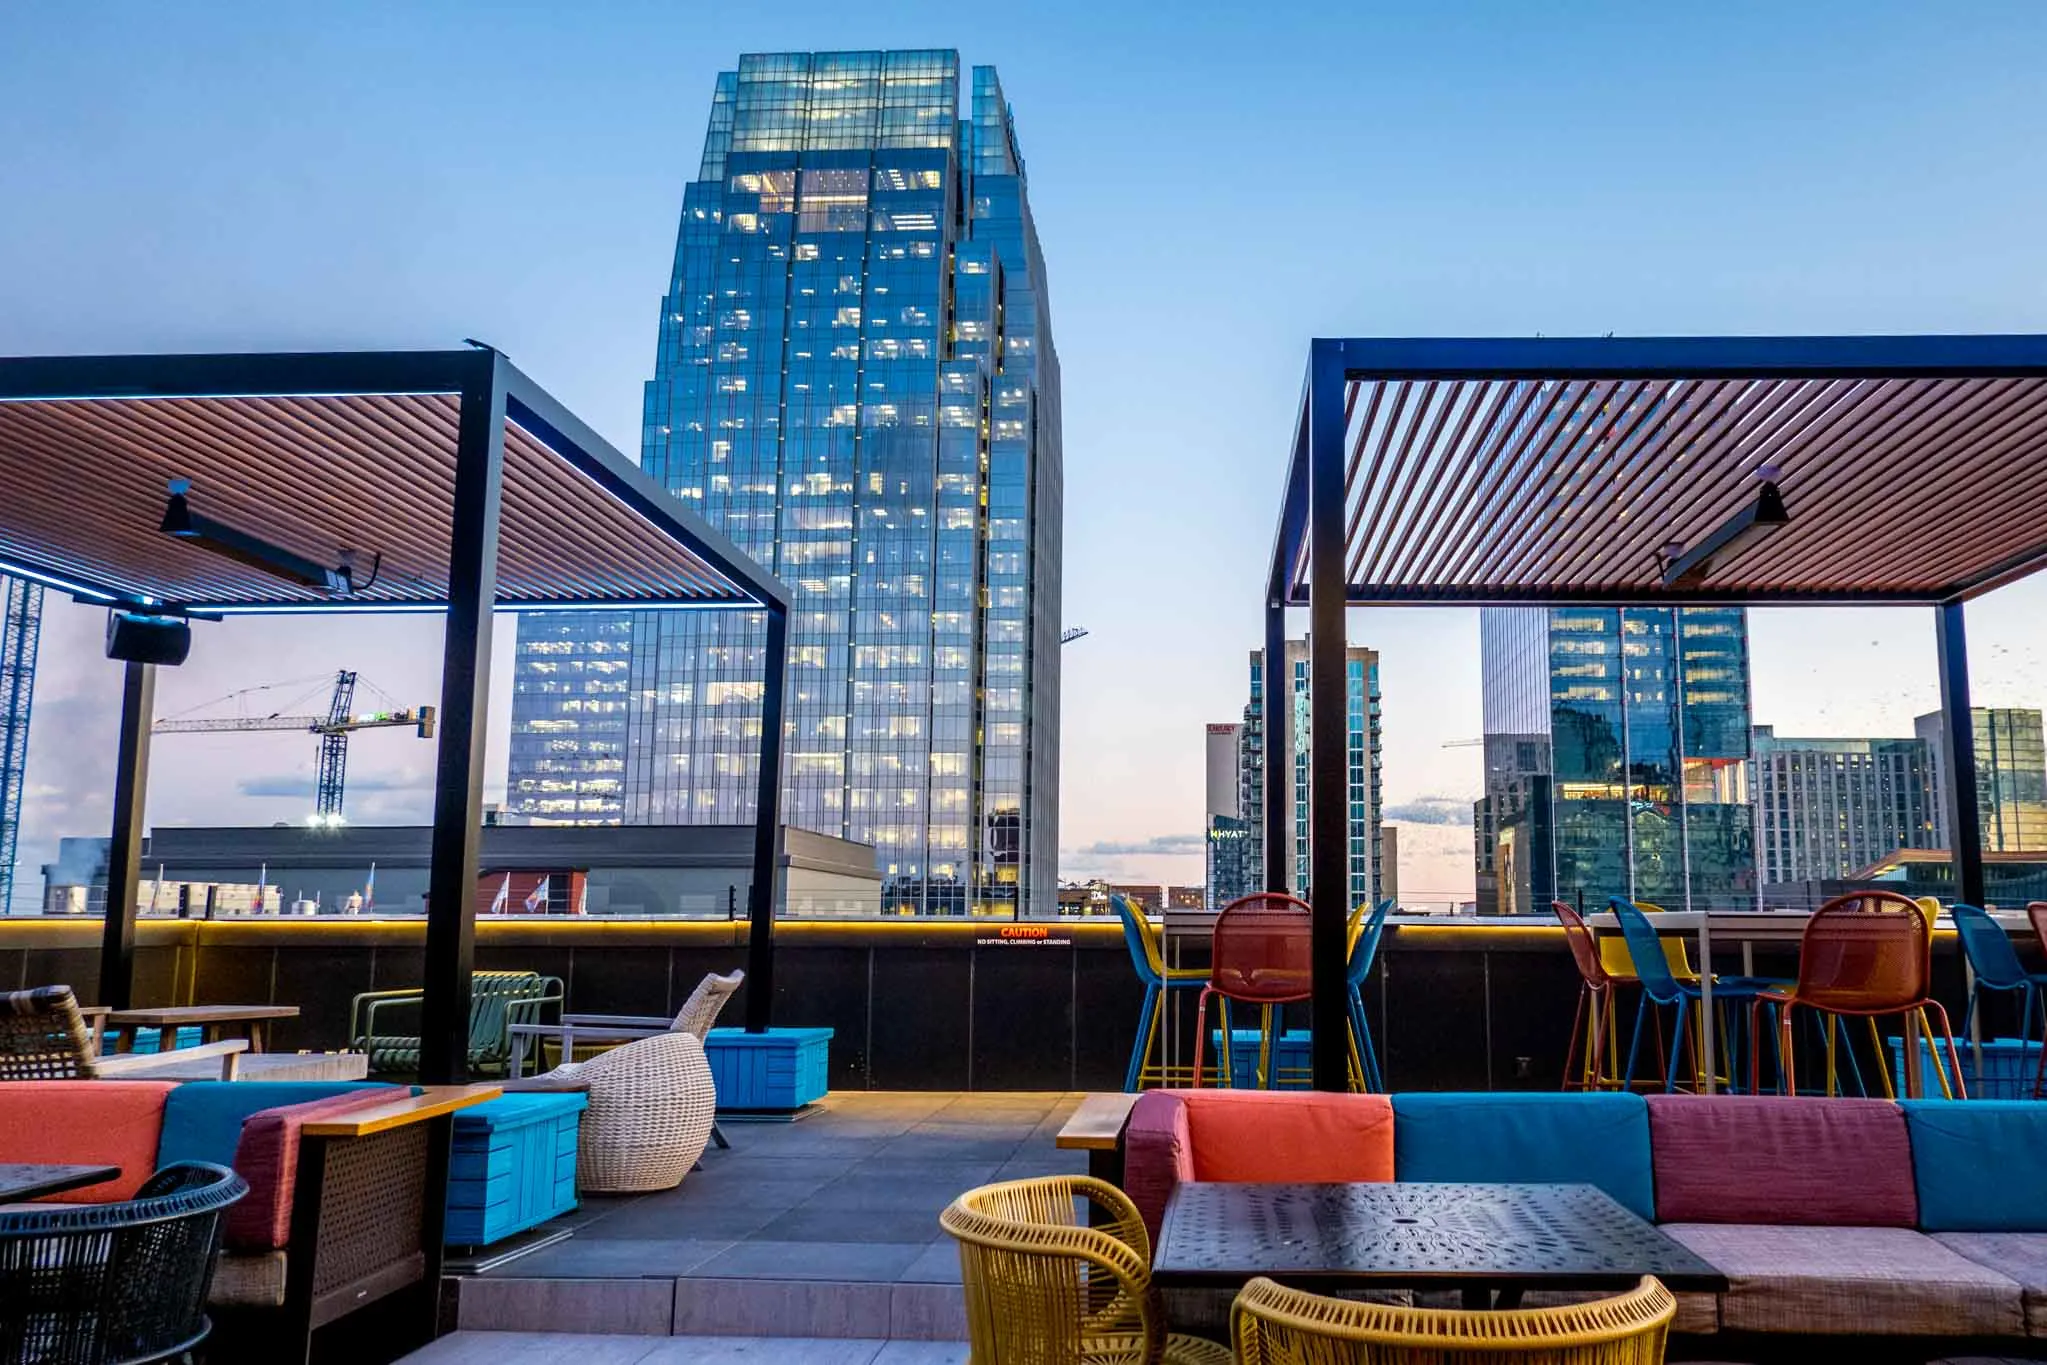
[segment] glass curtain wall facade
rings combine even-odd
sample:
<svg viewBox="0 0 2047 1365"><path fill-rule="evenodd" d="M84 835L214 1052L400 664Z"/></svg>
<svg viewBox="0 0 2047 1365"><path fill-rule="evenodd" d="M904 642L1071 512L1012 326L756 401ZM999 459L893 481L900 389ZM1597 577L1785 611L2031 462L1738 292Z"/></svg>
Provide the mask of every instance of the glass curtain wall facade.
<svg viewBox="0 0 2047 1365"><path fill-rule="evenodd" d="M2047 852L2047 743L2043 743L2043 718L2039 710L2015 708L1972 708L1971 715L1983 851L2004 853ZM1952 848L1946 797L1947 754L1942 712L1916 718L1914 731L1928 749L1932 784L1931 813L1934 824L1934 848Z"/></svg>
<svg viewBox="0 0 2047 1365"><path fill-rule="evenodd" d="M750 55L717 80L699 174L688 186L644 418L642 466L792 588L783 805L788 824L873 844L884 879L884 909L900 913L1056 914L1061 467L1059 383L1040 253L1010 112L993 68L973 68L963 107L959 56L949 50ZM764 621L740 613L641 613L629 618L620 807L597 815L638 823L742 823L754 817ZM527 639L597 643L612 619L521 621L521 668ZM550 779L515 766L512 804L537 816ZM548 718L515 702L515 737Z"/></svg>
<svg viewBox="0 0 2047 1365"><path fill-rule="evenodd" d="M1739 608L1571 608L1485 608L1480 616L1487 744L1486 838L1476 852L1482 890L1490 882L1493 913L1543 913L1548 895L1597 909L1614 894L1670 908L1754 909L1757 890L1752 808L1748 787L1750 748L1749 669L1745 612ZM1499 885L1509 874L1499 844L1513 845L1516 886Z"/></svg>
<svg viewBox="0 0 2047 1365"><path fill-rule="evenodd" d="M1346 650L1347 858L1350 902L1354 905L1371 902L1386 883L1381 832L1381 708L1377 654L1368 648L1352 646ZM1285 884L1298 897L1308 895L1310 787L1309 645L1306 640L1288 641L1280 675L1288 681L1288 731L1272 749L1290 773L1286 822L1290 834ZM1239 739L1241 769L1240 802L1247 834L1241 874L1246 892L1265 889L1263 838L1264 766L1268 756L1263 713L1266 672L1263 649L1249 657L1250 691Z"/></svg>
<svg viewBox="0 0 2047 1365"><path fill-rule="evenodd" d="M1928 746L1923 740L1896 738L1840 739L1780 737L1767 725L1754 730L1760 867L1764 885L1845 878L1902 848L1935 848L1933 807L1941 800L1928 763Z"/></svg>

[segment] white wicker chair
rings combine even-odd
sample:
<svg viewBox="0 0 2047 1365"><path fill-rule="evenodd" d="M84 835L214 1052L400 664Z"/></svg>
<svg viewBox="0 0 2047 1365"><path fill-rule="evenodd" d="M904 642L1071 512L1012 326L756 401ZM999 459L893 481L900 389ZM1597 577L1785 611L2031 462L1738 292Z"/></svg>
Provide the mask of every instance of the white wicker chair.
<svg viewBox="0 0 2047 1365"><path fill-rule="evenodd" d="M716 1103L714 1080L700 1038L693 1033L674 1031L624 1044L583 1063L568 1063L538 1077L504 1083L507 1091L586 1090L589 1102L580 1124L577 1176L579 1190L592 1193L637 1193L675 1188L695 1164L710 1139Z"/></svg>

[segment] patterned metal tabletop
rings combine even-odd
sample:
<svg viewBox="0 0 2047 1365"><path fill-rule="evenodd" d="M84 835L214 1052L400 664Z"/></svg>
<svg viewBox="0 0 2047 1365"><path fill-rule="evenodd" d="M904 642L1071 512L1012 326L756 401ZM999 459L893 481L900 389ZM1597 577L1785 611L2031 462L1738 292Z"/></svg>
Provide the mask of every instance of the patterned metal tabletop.
<svg viewBox="0 0 2047 1365"><path fill-rule="evenodd" d="M1654 1274L1674 1289L1716 1291L1726 1288L1721 1272L1595 1187L1581 1184L1458 1184L1444 1183L1262 1184L1196 1182L1178 1185L1169 1201L1153 1266L1154 1280L1163 1286L1235 1286L1262 1274L1305 1289L1359 1287L1628 1288L1644 1274Z"/></svg>
<svg viewBox="0 0 2047 1365"><path fill-rule="evenodd" d="M0 1163L0 1203L33 1199L119 1178L121 1168L101 1165L35 1164Z"/></svg>

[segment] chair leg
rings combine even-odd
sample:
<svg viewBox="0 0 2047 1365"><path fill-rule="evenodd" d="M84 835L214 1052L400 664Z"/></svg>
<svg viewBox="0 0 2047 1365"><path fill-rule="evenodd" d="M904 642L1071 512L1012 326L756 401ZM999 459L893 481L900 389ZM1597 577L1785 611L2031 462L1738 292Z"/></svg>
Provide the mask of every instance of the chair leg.
<svg viewBox="0 0 2047 1365"><path fill-rule="evenodd" d="M711 1138L717 1148L723 1150L729 1150L731 1145L719 1125L714 1122L711 1132Z"/></svg>
<svg viewBox="0 0 2047 1365"><path fill-rule="evenodd" d="M1896 1091L1889 1067L1883 1054L1883 1041L1875 1017L1865 1017L1867 1029L1877 1057L1884 1084L1886 1099L1896 1100ZM1906 1074L1908 1081L1914 1075L1912 1068L1918 1066L1917 1031L1908 1018L1905 1029L1905 1055L1909 1058ZM1908 1086L1908 1094L1915 1090L1917 1086Z"/></svg>
<svg viewBox="0 0 2047 1365"><path fill-rule="evenodd" d="M1624 1091L1632 1089L1635 1067L1641 1044L1645 1013L1650 1005L1646 993L1639 999L1636 1019L1621 1087Z"/></svg>
<svg viewBox="0 0 2047 1365"><path fill-rule="evenodd" d="M1276 1089L1276 1069L1273 1065L1272 1045L1274 1034L1274 1006L1268 1003L1261 1007L1260 1024L1260 1036L1257 1069L1254 1076L1254 1087L1262 1089Z"/></svg>
<svg viewBox="0 0 2047 1365"><path fill-rule="evenodd" d="M1577 1054L1581 1025L1590 1039L1590 1026L1585 1020L1587 999L1591 986L1582 982L1567 1043L1567 1052L1564 1064L1561 1089L1569 1091L1574 1088L1572 1081L1573 1062ZM1587 1075L1581 1076L1576 1088L1589 1089L1589 1065L1591 1049L1588 1041L1587 1053L1588 1059Z"/></svg>
<svg viewBox="0 0 2047 1365"><path fill-rule="evenodd" d="M1126 1073L1125 1092L1135 1094L1141 1087L1145 1066L1149 1059L1157 1028L1158 1008L1161 986L1155 983L1147 983L1140 1016L1139 1026Z"/></svg>
<svg viewBox="0 0 2047 1365"><path fill-rule="evenodd" d="M1779 1022L1779 1051L1781 1083L1785 1094L1793 1096L1797 1095L1795 1072L1795 1054L1793 1044L1793 1003L1787 1001L1782 1009Z"/></svg>
<svg viewBox="0 0 2047 1365"><path fill-rule="evenodd" d="M1665 1084L1666 1094L1674 1091L1680 1050L1690 1048L1691 1039L1688 1028L1689 998L1680 993L1676 1003L1676 1021L1672 1039L1669 1065L1666 1071ZM1695 1088L1697 1080L1697 1050L1692 1048L1692 1060Z"/></svg>
<svg viewBox="0 0 2047 1365"><path fill-rule="evenodd" d="M1959 1058L1955 1051L1955 1041L1945 1009L1939 1002L1930 1000L1925 1008L1930 1008L1939 1019L1943 1036L1946 1040L1951 1064L1954 1068L1953 1083L1953 1097L1959 1099L1968 1099L1966 1088L1959 1066Z"/></svg>
<svg viewBox="0 0 2047 1365"><path fill-rule="evenodd" d="M1200 993L1197 1002L1192 1088L1201 1088L1203 1084L1205 1046L1207 1037L1206 1017L1209 998L1213 992L1205 986ZM1224 1066L1228 1066L1228 1034L1226 1021L1224 1035L1223 1054ZM1223 1009L1226 1017L1226 1005Z"/></svg>

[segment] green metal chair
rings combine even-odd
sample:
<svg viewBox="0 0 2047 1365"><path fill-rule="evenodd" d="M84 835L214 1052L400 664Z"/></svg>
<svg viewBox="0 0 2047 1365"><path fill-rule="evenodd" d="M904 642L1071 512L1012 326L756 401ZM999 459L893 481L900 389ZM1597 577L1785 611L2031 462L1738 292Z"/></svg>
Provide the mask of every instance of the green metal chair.
<svg viewBox="0 0 2047 1365"><path fill-rule="evenodd" d="M514 1024L542 1024L545 1007L553 1005L558 1016L565 994L561 979L523 971L477 971L473 973L467 1066L473 1075L504 1075L511 1056L511 1029ZM416 1034L400 1034L390 1016L397 1011L420 1008L425 994L420 988L361 993L352 1000L350 1022L351 1049L366 1053L370 1073L417 1073L421 1052L421 1038Z"/></svg>

